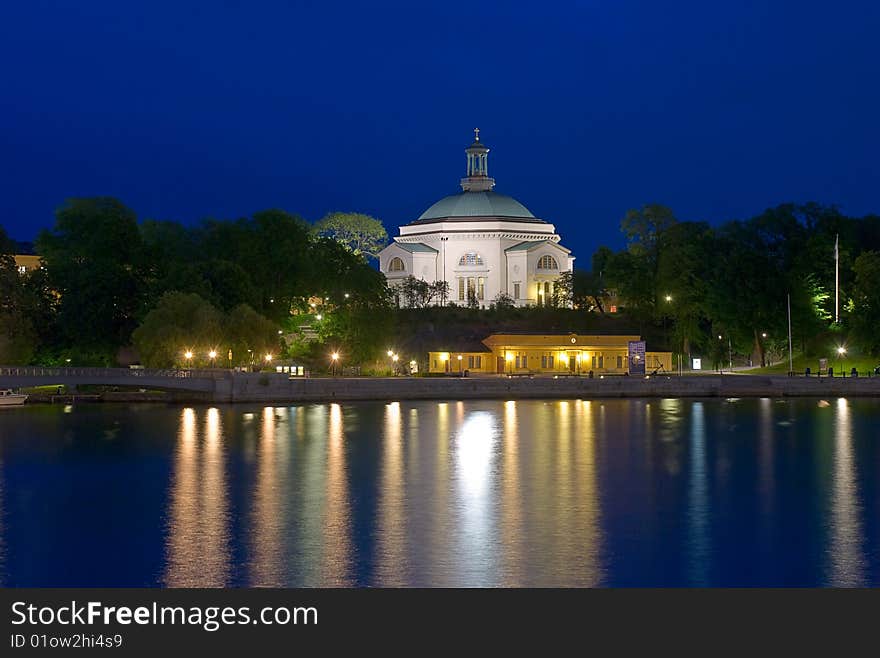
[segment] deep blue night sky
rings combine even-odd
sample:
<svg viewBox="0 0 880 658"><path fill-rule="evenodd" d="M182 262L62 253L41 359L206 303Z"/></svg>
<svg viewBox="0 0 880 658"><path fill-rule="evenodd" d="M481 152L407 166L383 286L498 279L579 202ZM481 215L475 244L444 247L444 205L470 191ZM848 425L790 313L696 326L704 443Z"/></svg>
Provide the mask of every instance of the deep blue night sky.
<svg viewBox="0 0 880 658"><path fill-rule="evenodd" d="M667 203L684 220L745 218L786 200L834 203L853 216L879 211L880 151L880 3L845 1L640 2L629 0L540 3L496 2L389 3L273 2L50 2L32 0L5 7L0 22L0 57L4 63L0 95L0 222L14 238L27 240L53 221L53 210L70 196L115 195L145 218L175 219L191 224L206 216L234 217L277 206L314 220L331 210L361 210L383 219L391 234L443 195L457 192L474 126L491 149L490 168L499 192L514 195L537 215L554 223L583 267L598 244L623 245L618 223L627 209L651 202Z"/></svg>

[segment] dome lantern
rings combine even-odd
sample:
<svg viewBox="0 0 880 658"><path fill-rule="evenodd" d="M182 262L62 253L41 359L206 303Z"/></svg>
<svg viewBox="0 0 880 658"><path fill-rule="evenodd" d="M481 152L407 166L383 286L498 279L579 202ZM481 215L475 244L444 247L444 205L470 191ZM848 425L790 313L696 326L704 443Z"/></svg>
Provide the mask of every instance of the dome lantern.
<svg viewBox="0 0 880 658"><path fill-rule="evenodd" d="M466 150L467 162L467 175L460 183L463 190L467 192L482 192L492 190L495 184L494 179L488 176L488 157L489 149L479 139L479 128L474 128L475 140Z"/></svg>

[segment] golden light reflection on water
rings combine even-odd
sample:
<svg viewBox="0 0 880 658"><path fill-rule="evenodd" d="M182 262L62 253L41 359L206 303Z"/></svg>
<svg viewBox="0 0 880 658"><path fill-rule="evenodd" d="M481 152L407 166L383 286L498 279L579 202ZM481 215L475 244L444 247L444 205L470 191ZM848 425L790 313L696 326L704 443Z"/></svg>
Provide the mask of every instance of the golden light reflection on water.
<svg viewBox="0 0 880 658"><path fill-rule="evenodd" d="M288 452L289 436L278 436L276 429L276 414L273 408L266 406L263 410L257 452L257 476L253 498L252 525L253 529L250 538L250 570L251 586L269 587L285 585L284 536L288 520L286 515L287 507L284 503L287 493L287 475L289 460Z"/></svg>
<svg viewBox="0 0 880 658"><path fill-rule="evenodd" d="M511 400L504 403L504 417L502 439L504 448L502 470L501 495L501 541L503 546L501 571L502 575L501 585L509 587L517 586L524 582L526 575L525 545L526 541L523 523L523 504L520 482L519 443L516 402Z"/></svg>
<svg viewBox="0 0 880 658"><path fill-rule="evenodd" d="M321 566L321 584L328 586L344 586L352 584L352 573L351 502L349 498L343 419L342 408L337 404L331 404L327 436L325 504L323 518L323 558Z"/></svg>
<svg viewBox="0 0 880 658"><path fill-rule="evenodd" d="M401 586L407 583L406 568L407 561L406 548L407 522L405 506L406 487L403 458L403 431L400 402L393 402L385 405L384 430L382 435L381 456L380 495L378 514L378 544L376 573L378 582L384 586Z"/></svg>
<svg viewBox="0 0 880 658"><path fill-rule="evenodd" d="M722 448L746 465L748 491L758 494L749 502L754 538L774 550L785 500L779 470L790 460L796 434L782 441L772 399L754 400L748 436L724 436L742 422L710 402L671 400L651 401L539 401L412 403L369 406L311 405L244 413L236 427L216 409L180 411L167 513L166 562L161 576L164 586L217 587L239 583L255 586L437 585L442 586L598 586L610 581L621 539L605 533L630 523L637 542L674 541L682 584L711 584L725 566L713 534L724 520L711 514L729 504L718 469ZM814 554L820 577L835 586L865 585L870 555L858 485L852 410L845 399L833 404L833 422L820 437L831 450L826 539ZM677 535L660 539L670 518L678 525ZM232 500L240 501L239 521L232 527ZM231 475L243 472L248 478L245 492ZM9 491L0 480L0 512ZM0 525L0 580L5 535ZM234 554L232 548L232 532L241 532ZM621 502L630 487L636 502Z"/></svg>
<svg viewBox="0 0 880 658"><path fill-rule="evenodd" d="M865 560L863 544L863 531L860 519L860 505L853 453L850 409L846 398L838 398L836 406L834 433L833 479L832 477L829 561L829 584L838 587L853 587L865 584Z"/></svg>
<svg viewBox="0 0 880 658"><path fill-rule="evenodd" d="M222 587L227 584L230 572L229 519L225 469L225 456L219 411L215 408L208 409L205 418L203 441L199 441L196 412L191 408L186 408L181 413L180 428L175 459L166 548L167 552L166 567L163 580L166 587Z"/></svg>

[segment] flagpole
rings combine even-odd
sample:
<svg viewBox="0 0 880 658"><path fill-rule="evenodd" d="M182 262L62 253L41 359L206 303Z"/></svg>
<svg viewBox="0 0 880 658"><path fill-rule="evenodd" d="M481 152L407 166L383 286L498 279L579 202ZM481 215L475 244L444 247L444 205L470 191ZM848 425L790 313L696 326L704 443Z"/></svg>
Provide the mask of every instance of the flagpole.
<svg viewBox="0 0 880 658"><path fill-rule="evenodd" d="M839 324L840 321L839 316L839 234L836 234L834 254L835 260L835 323Z"/></svg>
<svg viewBox="0 0 880 658"><path fill-rule="evenodd" d="M793 373L793 366L792 345L791 322L790 294L790 293L787 296L788 324L789 358L790 366L789 373L790 377Z"/></svg>

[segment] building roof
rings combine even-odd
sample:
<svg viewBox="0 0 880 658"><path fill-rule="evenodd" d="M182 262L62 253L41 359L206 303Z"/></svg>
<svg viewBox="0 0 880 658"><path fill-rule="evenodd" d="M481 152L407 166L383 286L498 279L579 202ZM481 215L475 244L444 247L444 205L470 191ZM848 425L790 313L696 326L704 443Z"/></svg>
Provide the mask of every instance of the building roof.
<svg viewBox="0 0 880 658"><path fill-rule="evenodd" d="M505 332L492 334L484 339L483 343L489 346L543 346L550 347L563 346L574 349L584 348L585 346L596 347L615 347L626 346L626 342L640 340L640 335L612 334L578 334L573 332L565 334L550 334Z"/></svg>
<svg viewBox="0 0 880 658"><path fill-rule="evenodd" d="M542 223L544 222L538 219L521 203L509 196L490 191L467 191L442 198L427 209L414 223L441 219L466 217L471 218L513 218L526 219Z"/></svg>
<svg viewBox="0 0 880 658"><path fill-rule="evenodd" d="M438 250L434 248L424 244L416 242L399 242L395 241L395 244L407 251L412 252L423 252L438 253Z"/></svg>
<svg viewBox="0 0 880 658"><path fill-rule="evenodd" d="M570 250L553 241L547 240L540 240L538 241L529 241L521 242L505 249L505 252L514 251L528 251L544 245L549 245L559 249L570 254Z"/></svg>

